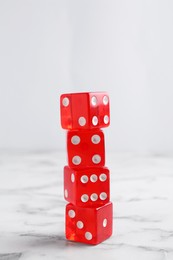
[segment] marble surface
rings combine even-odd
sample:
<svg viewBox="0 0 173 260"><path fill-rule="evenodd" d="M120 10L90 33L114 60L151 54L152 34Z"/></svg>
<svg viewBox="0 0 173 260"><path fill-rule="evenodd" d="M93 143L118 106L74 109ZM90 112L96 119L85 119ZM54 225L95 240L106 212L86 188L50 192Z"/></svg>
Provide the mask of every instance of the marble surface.
<svg viewBox="0 0 173 260"><path fill-rule="evenodd" d="M63 198L63 178L62 169L66 161L66 155L62 153L51 152L25 153L9 153L5 152L0 154L0 260L49 259L81 259L82 255L85 259L130 260L138 259L143 260L160 260L164 259L173 260L173 157L169 156L142 156L130 154L107 154L107 164L111 171L111 197L114 204L114 233L112 237L103 243L96 246L90 246L66 241L64 235L64 212L65 202Z"/></svg>

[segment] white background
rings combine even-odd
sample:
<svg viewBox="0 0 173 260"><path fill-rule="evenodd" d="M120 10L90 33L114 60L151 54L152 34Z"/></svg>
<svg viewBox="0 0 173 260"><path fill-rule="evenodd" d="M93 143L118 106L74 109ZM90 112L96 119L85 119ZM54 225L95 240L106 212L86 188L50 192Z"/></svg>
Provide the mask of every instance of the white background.
<svg viewBox="0 0 173 260"><path fill-rule="evenodd" d="M108 150L123 152L131 151L136 152L165 153L173 151L173 1L169 0L125 0L114 1L108 0L71 0L67 1L49 0L0 0L0 149L52 150L65 149L65 131L61 129L59 118L59 94L69 92L108 90L111 100L111 127L105 130Z"/></svg>

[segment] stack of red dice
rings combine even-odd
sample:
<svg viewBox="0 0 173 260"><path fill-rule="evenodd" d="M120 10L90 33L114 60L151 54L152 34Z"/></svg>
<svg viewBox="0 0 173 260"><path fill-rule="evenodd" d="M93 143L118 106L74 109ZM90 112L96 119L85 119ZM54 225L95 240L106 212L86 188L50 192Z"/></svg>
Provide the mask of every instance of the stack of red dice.
<svg viewBox="0 0 173 260"><path fill-rule="evenodd" d="M105 154L104 133L99 128L108 127L110 123L109 100L108 94L104 92L92 92L90 93L79 93L63 94L60 99L61 115L61 127L67 130L67 148L68 166L64 166L64 197L70 203L66 205L66 238L72 241L76 241L89 244L96 244L100 243L112 235L112 204L110 201L110 181L109 170L105 166Z"/></svg>

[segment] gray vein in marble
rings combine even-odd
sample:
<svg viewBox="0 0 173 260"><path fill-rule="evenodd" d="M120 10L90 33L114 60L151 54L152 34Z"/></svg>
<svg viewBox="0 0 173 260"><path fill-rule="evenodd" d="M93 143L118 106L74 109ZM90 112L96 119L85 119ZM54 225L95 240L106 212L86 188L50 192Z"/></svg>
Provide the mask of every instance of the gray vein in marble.
<svg viewBox="0 0 173 260"><path fill-rule="evenodd" d="M20 258L22 254L23 253L12 253L8 254L0 254L0 260L16 260L20 259Z"/></svg>

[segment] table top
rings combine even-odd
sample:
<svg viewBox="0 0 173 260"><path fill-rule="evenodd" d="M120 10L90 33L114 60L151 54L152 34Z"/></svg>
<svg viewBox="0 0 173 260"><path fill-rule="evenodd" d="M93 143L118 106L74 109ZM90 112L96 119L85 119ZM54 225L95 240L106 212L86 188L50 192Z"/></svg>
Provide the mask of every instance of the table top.
<svg viewBox="0 0 173 260"><path fill-rule="evenodd" d="M173 157L169 156L157 156L126 154L107 154L107 164L111 173L111 200L114 205L114 229L113 236L104 242L96 246L92 246L66 241L64 234L64 211L66 203L63 197L63 167L66 163L66 156L64 153L52 152L21 152L16 153L0 152L0 159L0 260L22 259L70 259L81 259L83 253L86 259L99 259L103 260L124 259L157 260L162 259L173 260L173 254Z"/></svg>

